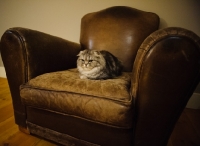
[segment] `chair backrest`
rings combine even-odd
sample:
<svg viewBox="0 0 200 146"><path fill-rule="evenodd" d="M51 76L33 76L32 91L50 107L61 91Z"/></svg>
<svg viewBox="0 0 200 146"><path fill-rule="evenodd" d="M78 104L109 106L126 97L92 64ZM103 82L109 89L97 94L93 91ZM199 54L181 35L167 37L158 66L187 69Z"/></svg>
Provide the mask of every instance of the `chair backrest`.
<svg viewBox="0 0 200 146"><path fill-rule="evenodd" d="M137 51L144 40L147 36L159 28L159 17L155 13L147 12L124 6L114 6L116 7L111 7L100 11L87 14L82 18L81 24L81 28L80 43L83 49L87 49L106 50L112 53L119 58L122 62L124 66L124 71L132 71L133 65Z"/></svg>

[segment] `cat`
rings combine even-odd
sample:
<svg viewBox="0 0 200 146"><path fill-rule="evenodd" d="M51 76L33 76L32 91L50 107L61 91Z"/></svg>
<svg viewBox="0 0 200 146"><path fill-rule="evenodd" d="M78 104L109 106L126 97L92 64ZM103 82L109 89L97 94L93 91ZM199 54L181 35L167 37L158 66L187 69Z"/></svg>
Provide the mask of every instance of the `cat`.
<svg viewBox="0 0 200 146"><path fill-rule="evenodd" d="M79 75L81 79L88 79L97 80L113 78L117 76L121 75L123 67L122 63L118 60L119 59L109 52L104 50L99 51L95 50L85 49L87 50L80 51L80 53L76 56L78 56L77 63L77 68L79 72Z"/></svg>

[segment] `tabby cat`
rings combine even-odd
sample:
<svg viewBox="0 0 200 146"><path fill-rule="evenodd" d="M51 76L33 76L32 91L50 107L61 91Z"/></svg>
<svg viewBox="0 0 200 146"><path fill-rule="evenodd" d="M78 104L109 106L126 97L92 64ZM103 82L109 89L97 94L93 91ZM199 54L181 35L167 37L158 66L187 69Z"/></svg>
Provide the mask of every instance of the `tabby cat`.
<svg viewBox="0 0 200 146"><path fill-rule="evenodd" d="M87 50L80 51L80 53L76 56L79 56L77 62L77 67L80 74L80 78L83 79L91 79L95 80L104 79L113 78L120 75L122 71L123 67L121 62L113 55L109 52L104 50L99 51L86 49Z"/></svg>

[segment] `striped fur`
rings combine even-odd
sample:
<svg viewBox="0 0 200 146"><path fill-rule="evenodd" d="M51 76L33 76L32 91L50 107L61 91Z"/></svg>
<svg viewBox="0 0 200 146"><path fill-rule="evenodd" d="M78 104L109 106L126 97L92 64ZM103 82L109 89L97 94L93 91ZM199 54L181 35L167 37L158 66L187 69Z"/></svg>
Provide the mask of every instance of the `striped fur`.
<svg viewBox="0 0 200 146"><path fill-rule="evenodd" d="M85 49L87 50L80 51L79 55L78 53L77 67L80 74L80 78L83 79L87 79L85 78L97 80L100 79L106 79L113 78L117 76L121 75L121 74L123 67L121 62L113 55L110 52L102 50L102 51L93 50Z"/></svg>

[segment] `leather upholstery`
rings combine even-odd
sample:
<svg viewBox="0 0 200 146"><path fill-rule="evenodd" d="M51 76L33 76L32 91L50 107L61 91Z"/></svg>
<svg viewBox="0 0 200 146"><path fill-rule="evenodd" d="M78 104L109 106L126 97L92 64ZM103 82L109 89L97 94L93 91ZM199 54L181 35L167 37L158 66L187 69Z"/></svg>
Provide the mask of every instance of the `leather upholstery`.
<svg viewBox="0 0 200 146"><path fill-rule="evenodd" d="M84 80L79 78L79 74L77 69L69 69L71 70L50 73L44 74L37 77L31 80L27 83L21 86L20 94L23 103L28 106L37 107L43 109L53 110L54 111L87 119L92 121L119 127L132 128L133 126L132 97L130 97L130 74L125 72L120 76L114 79L100 80Z"/></svg>
<svg viewBox="0 0 200 146"><path fill-rule="evenodd" d="M157 31L151 34L143 43L138 51L134 67L134 72L132 80L132 94L135 99L136 108L137 112L137 117L135 133L135 139L138 145L146 145L148 140L149 145L163 145L163 143L167 143L167 141L179 116L186 105L193 92L199 81L200 53L200 38L192 32L182 28L173 28L173 27ZM152 136L151 131L155 131ZM158 121L162 121L162 122L158 124Z"/></svg>
<svg viewBox="0 0 200 146"><path fill-rule="evenodd" d="M80 43L83 49L108 50L120 59L123 63L124 71L132 71L133 63L135 59L136 54L139 47L143 41L149 34L158 29L159 25L159 17L155 14L150 12L146 12L128 7L118 6L103 10L98 12L90 13L86 15L82 18L81 24L81 28Z"/></svg>
<svg viewBox="0 0 200 146"><path fill-rule="evenodd" d="M101 11L91 13L86 15L82 18L81 27L80 44L75 43L37 31L24 28L12 28L7 30L1 38L0 49L8 80L12 96L16 122L18 125L29 129L32 134L35 134L54 141L64 145L100 145L147 146L152 145L161 146L166 145L175 124L198 83L200 76L200 38L194 32L181 28L173 27L157 30L159 23L159 18L156 14L142 11L133 8L120 6L108 8ZM100 98L98 91L91 92L71 90L68 82L70 91L58 91L62 86L59 87L59 83L64 84L66 77L60 76L64 70L75 68L76 64L77 55L79 51L86 48L93 49L104 49L109 51L121 59L125 65L124 72L131 72L128 83L126 87L126 98L114 100L103 95L109 91L107 86ZM46 83L44 83L46 75L51 76ZM93 111L95 106L100 107L97 112ZM57 74L59 74L54 81L49 79L51 79ZM80 84L85 90L85 84ZM42 86L45 84L46 92ZM21 92L18 91L21 84ZM116 98L122 98L117 94ZM87 103L89 108L85 110ZM53 88L48 85L54 85ZM92 85L92 81L88 84ZM110 87L109 83L105 83ZM88 93L96 93L92 95Z"/></svg>
<svg viewBox="0 0 200 146"><path fill-rule="evenodd" d="M35 115L36 118L38 114L36 108L38 108L48 114L49 113L44 111L52 111L58 113L56 114L65 115L65 116L61 118L65 119L67 116L67 121L71 121L74 122L70 124L73 127L79 127L79 130L71 127L69 131L69 125L67 127L66 124L70 122L65 122L63 127L57 126L53 127L57 131L62 131L63 135L67 135L66 138L70 138L68 135L76 137L79 135L79 139L86 140L94 144L107 145L130 145L132 140L131 134L133 131L133 105L132 100L130 96L130 73L124 73L120 76L114 79L102 80L86 80L80 79L77 69L69 69L71 70L55 72L44 74L32 79L27 83L21 86L20 94L22 102L27 106L32 113L29 115ZM30 127L41 126L41 125L48 128L47 130L50 131L49 124L44 124L46 123L44 118L49 119L47 116L43 117L43 120L38 120L32 117L33 116L28 116L27 121L29 124L28 128L32 131L30 133L41 134L41 130L39 133L36 129ZM109 133L106 137L100 135L105 134L98 128L103 126L103 129ZM98 138L98 140L94 139L88 140L92 136L87 134L90 128L93 136ZM85 123L84 127L79 126L80 121ZM93 130L86 125L93 126ZM82 134L80 136L80 129L82 130ZM119 140L119 135L124 135L122 136ZM111 138L112 137L112 141L108 142ZM62 124L58 120L59 125ZM33 124L37 123L37 125Z"/></svg>
<svg viewBox="0 0 200 146"><path fill-rule="evenodd" d="M19 86L24 83L33 78L43 73L56 71L63 70L76 67L76 63L77 55L80 50L80 45L60 38L43 33L37 31L24 28L12 28L7 30L4 34L1 39L1 51L2 59L4 64L9 85L13 101L15 120L16 123L26 128L26 110L24 105L22 105L19 90ZM65 56L70 55L67 57Z"/></svg>

